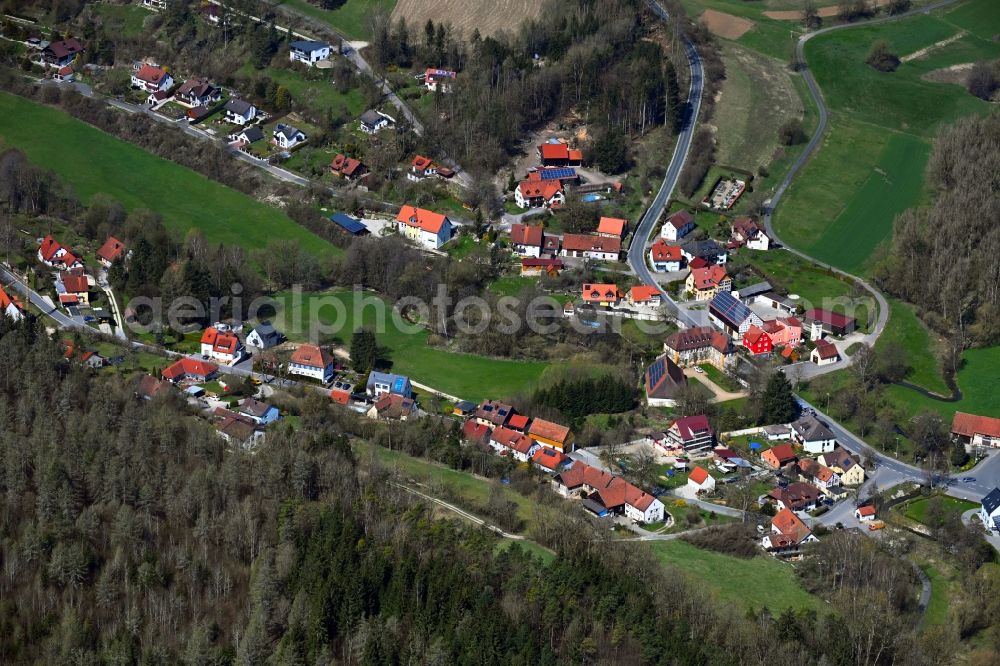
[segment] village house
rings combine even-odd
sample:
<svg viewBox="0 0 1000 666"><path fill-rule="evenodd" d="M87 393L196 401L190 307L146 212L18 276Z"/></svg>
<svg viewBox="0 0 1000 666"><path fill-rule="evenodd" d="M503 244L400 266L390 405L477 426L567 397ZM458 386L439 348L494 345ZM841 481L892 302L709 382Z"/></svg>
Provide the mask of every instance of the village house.
<svg viewBox="0 0 1000 666"><path fill-rule="evenodd" d="M404 205L397 216L397 229L400 234L427 249L437 250L452 237L452 225L448 216L408 205Z"/></svg>
<svg viewBox="0 0 1000 666"><path fill-rule="evenodd" d="M776 470L780 469L786 465L797 461L797 456L794 450L790 444L780 444L764 451L761 455L762 461L769 467Z"/></svg>
<svg viewBox="0 0 1000 666"><path fill-rule="evenodd" d="M764 427L763 432L768 441L782 441L791 439L791 428L786 425L776 424Z"/></svg>
<svg viewBox="0 0 1000 666"><path fill-rule="evenodd" d="M224 105L224 118L225 122L243 126L252 122L258 116L258 110L256 106L243 100L235 99L231 99Z"/></svg>
<svg viewBox="0 0 1000 666"><path fill-rule="evenodd" d="M527 435L541 445L550 447L565 453L573 450L573 436L569 427L542 419L537 418L532 420Z"/></svg>
<svg viewBox="0 0 1000 666"><path fill-rule="evenodd" d="M543 257L557 257L561 248L561 238L554 235L543 235L542 254Z"/></svg>
<svg viewBox="0 0 1000 666"><path fill-rule="evenodd" d="M329 395L331 400L339 405L346 406L350 404L354 391L354 386L350 382L337 379L333 384Z"/></svg>
<svg viewBox="0 0 1000 666"><path fill-rule="evenodd" d="M557 207L565 203L565 193L562 183L557 180L540 181L524 180L519 183L514 193L515 204L521 209L540 208L548 208Z"/></svg>
<svg viewBox="0 0 1000 666"><path fill-rule="evenodd" d="M246 337L246 344L255 348L265 350L276 346L282 343L284 336L268 321L263 321L254 327Z"/></svg>
<svg viewBox="0 0 1000 666"><path fill-rule="evenodd" d="M676 242L695 229L695 218L688 210L682 210L674 213L668 217L661 228L660 237L665 240L671 242Z"/></svg>
<svg viewBox="0 0 1000 666"><path fill-rule="evenodd" d="M619 477L577 461L572 465L556 474L552 481L553 489L563 497L581 497L585 508L599 516L611 514L622 514L636 522L647 523L659 522L664 519L664 506L655 496L648 494Z"/></svg>
<svg viewBox="0 0 1000 666"><path fill-rule="evenodd" d="M330 383L334 377L335 369L335 360L327 351L316 345L305 344L298 347L292 354L287 367L289 374L302 376L318 380L324 384Z"/></svg>
<svg viewBox="0 0 1000 666"><path fill-rule="evenodd" d="M529 431L531 420L530 416L514 413L508 419L507 427L515 431L525 434Z"/></svg>
<svg viewBox="0 0 1000 666"><path fill-rule="evenodd" d="M546 167L534 168L527 169L526 180L531 181L543 181L558 180L563 186L580 184L580 178L575 168L567 167Z"/></svg>
<svg viewBox="0 0 1000 666"><path fill-rule="evenodd" d="M653 270L657 272L676 272L681 270L682 262L682 254L679 246L670 245L662 238L658 238L651 247L649 255Z"/></svg>
<svg viewBox="0 0 1000 666"><path fill-rule="evenodd" d="M824 453L818 456L817 461L840 475L841 485L853 487L862 485L866 477L865 471L858 457L853 455L844 448L837 447L831 452Z"/></svg>
<svg viewBox="0 0 1000 666"><path fill-rule="evenodd" d="M366 413L367 417L373 420L396 420L405 421L415 412L415 404L414 399L397 394L387 393L380 396Z"/></svg>
<svg viewBox="0 0 1000 666"><path fill-rule="evenodd" d="M147 374L140 378L136 387L135 394L138 398L148 401L169 394L172 388L172 384L168 382Z"/></svg>
<svg viewBox="0 0 1000 666"><path fill-rule="evenodd" d="M798 463L800 475L826 495L831 495L834 488L838 488L841 484L840 476L830 468L812 459L801 459Z"/></svg>
<svg viewBox="0 0 1000 666"><path fill-rule="evenodd" d="M858 521L864 523L874 521L877 517L877 512L875 507L871 505L865 505L857 508L855 512L855 516Z"/></svg>
<svg viewBox="0 0 1000 666"><path fill-rule="evenodd" d="M617 307L622 297L622 293L615 284L606 284L586 283L582 285L581 292L582 299L585 304L601 307L608 307L613 308Z"/></svg>
<svg viewBox="0 0 1000 666"><path fill-rule="evenodd" d="M650 285L638 285L632 287L628 293L627 297L627 301L629 305L635 308L656 308L662 305L662 295L658 287Z"/></svg>
<svg viewBox="0 0 1000 666"><path fill-rule="evenodd" d="M105 242L96 252L96 256L99 262L106 268L110 269L113 263L120 260L125 256L126 252L124 244L115 237L111 236Z"/></svg>
<svg viewBox="0 0 1000 666"><path fill-rule="evenodd" d="M559 472L567 463L571 462L569 458L557 450L547 447L538 447L532 455L532 462L546 473L554 474Z"/></svg>
<svg viewBox="0 0 1000 666"><path fill-rule="evenodd" d="M218 366L212 363L190 358L182 358L162 371L162 378L176 384L183 381L198 383L210 381L218 375Z"/></svg>
<svg viewBox="0 0 1000 666"><path fill-rule="evenodd" d="M407 179L415 182L419 182L427 178L437 176L439 170L436 164L429 158L418 154L413 159L409 170L406 175Z"/></svg>
<svg viewBox="0 0 1000 666"><path fill-rule="evenodd" d="M801 323L796 317L789 317L769 320L765 320L762 327L771 339L772 344L774 348L785 346L795 347L801 343L802 327Z"/></svg>
<svg viewBox="0 0 1000 666"><path fill-rule="evenodd" d="M1000 447L1000 419L986 416L979 416L957 411L954 415L951 430L952 437L966 445L977 446Z"/></svg>
<svg viewBox="0 0 1000 666"><path fill-rule="evenodd" d="M75 305L89 305L90 282L82 267L77 267L57 274L55 286L60 304L64 306Z"/></svg>
<svg viewBox="0 0 1000 666"><path fill-rule="evenodd" d="M298 129L292 126L278 123L273 131L273 142L281 148L288 150L306 141L307 137L305 133Z"/></svg>
<svg viewBox="0 0 1000 666"><path fill-rule="evenodd" d="M52 235L47 235L43 240L40 246L37 254L38 260L48 266L61 270L66 270L83 266L81 259L76 256L67 248L61 245L54 239Z"/></svg>
<svg viewBox="0 0 1000 666"><path fill-rule="evenodd" d="M375 135L382 130L388 128L395 123L395 119L385 114L373 109L369 109L359 117L359 129L363 132L370 135Z"/></svg>
<svg viewBox="0 0 1000 666"><path fill-rule="evenodd" d="M532 257L536 258L540 257L541 252L544 227L541 225L528 225L516 223L511 226L510 236L511 249L514 254L524 257Z"/></svg>
<svg viewBox="0 0 1000 666"><path fill-rule="evenodd" d="M435 68L426 68L424 78L424 85L426 89L435 92L450 93L453 89L454 83L457 78L457 73L454 71Z"/></svg>
<svg viewBox="0 0 1000 666"><path fill-rule="evenodd" d="M519 462L528 462L540 446L533 440L524 434L505 427L499 427L494 429L490 437L490 445L498 454L512 457Z"/></svg>
<svg viewBox="0 0 1000 666"><path fill-rule="evenodd" d="M725 249L720 246L714 240L699 240L697 241L689 241L681 245L681 249L683 256L688 260L689 264L697 258L704 260L708 264L716 264L723 265L727 262L728 254Z"/></svg>
<svg viewBox="0 0 1000 666"><path fill-rule="evenodd" d="M52 67L60 68L72 65L78 55L86 50L78 39L74 38L69 39L51 42L42 49L42 58L45 63Z"/></svg>
<svg viewBox="0 0 1000 666"><path fill-rule="evenodd" d="M537 258L532 258L528 257L521 260L521 276L530 277L541 276L543 273L552 277L557 277L564 267L563 261L559 259Z"/></svg>
<svg viewBox="0 0 1000 666"><path fill-rule="evenodd" d="M767 497L776 503L779 509L788 509L795 512L806 512L814 510L818 506L820 493L816 487L808 483L802 482L789 483L786 487L776 487L769 492Z"/></svg>
<svg viewBox="0 0 1000 666"><path fill-rule="evenodd" d="M577 166L581 164L583 157L582 151L574 149L570 149L567 144L560 141L542 143L537 148L538 155L540 162L543 166Z"/></svg>
<svg viewBox="0 0 1000 666"><path fill-rule="evenodd" d="M623 239L626 233L628 222L624 219L605 217L602 216L599 220L599 223L595 233L598 235L621 239Z"/></svg>
<svg viewBox="0 0 1000 666"><path fill-rule="evenodd" d="M229 137L230 141L236 144L238 148L255 143L265 138L263 131L259 125L254 125L245 128L237 132L232 133Z"/></svg>
<svg viewBox="0 0 1000 666"><path fill-rule="evenodd" d="M568 257L579 257L603 261L618 261L621 253L621 239L612 237L600 236L589 234L572 234L568 233L563 235L561 255Z"/></svg>
<svg viewBox="0 0 1000 666"><path fill-rule="evenodd" d="M709 317L712 322L730 335L737 338L741 337L753 326L760 327L764 324L760 317L744 304L734 298L729 292L721 291L709 302Z"/></svg>
<svg viewBox="0 0 1000 666"><path fill-rule="evenodd" d="M241 402L238 409L238 413L252 420L257 424L263 426L275 422L281 418L280 412L276 407L252 398L247 398Z"/></svg>
<svg viewBox="0 0 1000 666"><path fill-rule="evenodd" d="M790 510L780 510L771 520L771 532L762 538L762 545L765 550L777 557L792 559L801 558L801 546L818 540L804 522Z"/></svg>
<svg viewBox="0 0 1000 666"><path fill-rule="evenodd" d="M754 355L764 355L771 354L773 349L773 343L771 338L764 329L755 325L751 325L743 336L742 341L742 345Z"/></svg>
<svg viewBox="0 0 1000 666"><path fill-rule="evenodd" d="M696 268L691 270L685 282L686 291L694 296L694 300L710 300L723 291L728 292L731 288L732 280L724 267L714 264L703 268Z"/></svg>
<svg viewBox="0 0 1000 666"><path fill-rule="evenodd" d="M810 360L819 367L836 363L841 360L839 352L834 344L822 339L816 339L815 346L810 355Z"/></svg>
<svg viewBox="0 0 1000 666"><path fill-rule="evenodd" d="M696 495L700 493L710 493L714 491L716 487L716 481L705 469L699 466L695 466L688 475L687 485Z"/></svg>
<svg viewBox="0 0 1000 666"><path fill-rule="evenodd" d="M366 390L367 395L371 397L379 397L385 394L390 393L407 397L412 396L412 386L409 378L402 375L372 371L369 374Z"/></svg>
<svg viewBox="0 0 1000 666"><path fill-rule="evenodd" d="M705 414L683 417L674 421L667 431L667 435L675 446L675 448L683 448L687 453L700 454L707 453L713 449L715 444L714 433Z"/></svg>
<svg viewBox="0 0 1000 666"><path fill-rule="evenodd" d="M142 0L142 5L145 7L156 10L163 10L167 9L168 0Z"/></svg>
<svg viewBox="0 0 1000 666"><path fill-rule="evenodd" d="M653 406L674 406L677 393L687 384L687 379L682 370L665 355L661 355L647 368L644 374L644 387L648 405Z"/></svg>
<svg viewBox="0 0 1000 666"><path fill-rule="evenodd" d="M225 365L231 365L242 360L245 351L243 345L238 336L227 328L218 328L213 326L205 329L201 339L201 353L203 357L211 358Z"/></svg>
<svg viewBox="0 0 1000 666"><path fill-rule="evenodd" d="M753 219L744 217L735 219L731 226L732 239L740 246L744 246L752 250L760 250L765 251L770 248L770 240L763 227L760 223Z"/></svg>
<svg viewBox="0 0 1000 666"><path fill-rule="evenodd" d="M469 419L463 423L462 430L463 439L486 451L490 451L489 438L491 434L491 429L483 424L477 422L473 419Z"/></svg>
<svg viewBox="0 0 1000 666"><path fill-rule="evenodd" d="M475 418L477 422L491 428L506 426L509 420L516 412L511 406L497 401L485 400L479 404L475 413Z"/></svg>
<svg viewBox="0 0 1000 666"><path fill-rule="evenodd" d="M147 63L142 65L135 71L131 74L131 83L132 87L137 88L149 93L166 92L173 84L173 77L164 69Z"/></svg>
<svg viewBox="0 0 1000 666"><path fill-rule="evenodd" d="M75 73L71 66L65 66L59 68L53 76L53 80L61 82L72 82L75 78Z"/></svg>
<svg viewBox="0 0 1000 666"><path fill-rule="evenodd" d="M222 90L218 87L212 85L206 77L195 77L187 80L178 88L174 95L175 101L189 107L207 107L221 100Z"/></svg>
<svg viewBox="0 0 1000 666"><path fill-rule="evenodd" d="M821 338L823 333L839 336L844 336L856 329L856 321L853 317L823 309L810 309L804 315L805 323L811 327L810 337L815 340Z"/></svg>
<svg viewBox="0 0 1000 666"><path fill-rule="evenodd" d="M994 534L1000 532L1000 488L994 488L982 500L979 515L981 521L984 527L989 533Z"/></svg>
<svg viewBox="0 0 1000 666"><path fill-rule="evenodd" d="M836 437L829 427L811 414L807 414L790 424L794 441L800 444L807 453L818 454L832 452L836 444Z"/></svg>
<svg viewBox="0 0 1000 666"><path fill-rule="evenodd" d="M299 62L311 67L315 66L319 62L328 60L331 52L331 46L325 42L306 40L298 40L290 43L289 48L289 57L291 62Z"/></svg>
<svg viewBox="0 0 1000 666"><path fill-rule="evenodd" d="M708 363L720 370L725 371L735 368L737 359L734 346L727 335L710 327L694 327L680 330L664 339L664 352L671 361L683 368Z"/></svg>
<svg viewBox="0 0 1000 666"><path fill-rule="evenodd" d="M0 313L15 321L21 320L24 316L24 308L23 304L17 296L12 293L8 293L1 284L0 287Z"/></svg>
<svg viewBox="0 0 1000 666"><path fill-rule="evenodd" d="M332 175L349 180L354 180L360 178L366 174L367 170L361 161L357 159L348 157L342 154L337 154L331 162L330 169Z"/></svg>
<svg viewBox="0 0 1000 666"><path fill-rule="evenodd" d="M219 419L215 426L218 435L228 443L247 450L254 448L264 438L264 433L258 429L256 424L253 420L239 414L221 408L216 410L215 414Z"/></svg>

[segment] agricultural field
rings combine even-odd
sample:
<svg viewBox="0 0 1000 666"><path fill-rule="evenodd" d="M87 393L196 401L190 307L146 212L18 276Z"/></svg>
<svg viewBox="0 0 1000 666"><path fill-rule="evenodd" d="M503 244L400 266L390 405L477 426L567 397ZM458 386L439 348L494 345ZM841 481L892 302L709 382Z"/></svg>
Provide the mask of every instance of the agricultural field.
<svg viewBox="0 0 1000 666"><path fill-rule="evenodd" d="M393 10L397 0L348 0L339 8L335 10L323 9L305 0L279 0L273 4L284 6L294 11L326 24L338 32L353 40L368 40L371 36L370 16L377 12L390 14Z"/></svg>
<svg viewBox="0 0 1000 666"><path fill-rule="evenodd" d="M414 380L438 390L465 399L478 401L488 397L501 398L533 390L550 364L542 361L521 361L489 358L468 354L454 353L427 345L429 334L426 329L416 326L408 331L394 323L391 316L386 316L384 325L376 325L375 306L363 307L362 302L385 302L372 293L365 293L363 299L352 292L333 292L322 294L305 294L298 300L294 294L279 294L276 298L279 304L274 324L292 340L304 341L310 337L310 321L316 321L333 330L320 338L348 346L352 332L363 324L375 330L378 343L393 372L408 375Z"/></svg>
<svg viewBox="0 0 1000 666"><path fill-rule="evenodd" d="M422 27L429 19L435 22L446 21L451 23L453 29L468 38L477 28L482 36L493 35L501 30L515 31L523 20L539 16L543 3L529 0L397 0L392 16L393 22L403 17L410 27Z"/></svg>
<svg viewBox="0 0 1000 666"><path fill-rule="evenodd" d="M821 600L805 591L801 586L791 565L763 555L748 560L700 549L681 540L673 540L647 543L636 547L650 549L661 564L681 572L689 581L700 589L707 589L722 602L734 603L748 610L759 610L766 607L776 615L788 608L818 610L823 606Z"/></svg>
<svg viewBox="0 0 1000 666"><path fill-rule="evenodd" d="M99 191L111 196L128 209L149 208L160 214L166 227L181 237L190 229L198 228L209 242L240 246L250 250L263 248L274 238L297 240L304 249L316 255L336 254L342 251L294 222L280 211L257 201L242 193L210 180L199 174L109 135L58 110L7 94L0 94L0 138L3 146L19 148L34 162L57 173L76 190L77 195L87 202ZM40 126L47 128L44 132L37 131Z"/></svg>

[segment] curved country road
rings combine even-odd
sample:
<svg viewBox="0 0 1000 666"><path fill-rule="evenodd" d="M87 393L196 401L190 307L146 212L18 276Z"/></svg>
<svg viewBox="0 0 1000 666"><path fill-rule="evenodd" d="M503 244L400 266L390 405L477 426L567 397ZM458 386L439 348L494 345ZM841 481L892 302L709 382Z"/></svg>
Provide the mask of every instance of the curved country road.
<svg viewBox="0 0 1000 666"><path fill-rule="evenodd" d="M658 287L668 312L686 328L697 325L690 315L680 309L670 296L654 279L646 262L646 249L652 229L664 210L671 197L688 155L696 127L703 91L703 66L697 48L685 37L685 48L690 70L690 81L682 128L678 136L674 151L661 187L650 206L639 222L627 255L628 264L643 283ZM657 0L648 0L649 7L666 22L670 16Z"/></svg>
<svg viewBox="0 0 1000 666"><path fill-rule="evenodd" d="M768 202L764 220L767 232L773 240L781 244L785 250L816 265L830 270L859 284L874 297L878 305L878 317L873 331L865 337L865 344L873 345L884 331L889 315L889 306L887 301L878 289L865 280L815 258L801 251L793 249L781 241L773 226L773 211L797 174L817 149L827 129L829 117L828 109L823 98L822 93L805 60L804 51L805 44L814 37L832 32L856 27L877 25L906 18L921 13L925 14L953 3L958 0L942 0L900 14L854 23L842 24L825 28L806 34L799 38L796 47L796 59L801 65L801 73L819 113L819 122L805 149L792 166ZM851 360L847 357L846 361L849 365Z"/></svg>

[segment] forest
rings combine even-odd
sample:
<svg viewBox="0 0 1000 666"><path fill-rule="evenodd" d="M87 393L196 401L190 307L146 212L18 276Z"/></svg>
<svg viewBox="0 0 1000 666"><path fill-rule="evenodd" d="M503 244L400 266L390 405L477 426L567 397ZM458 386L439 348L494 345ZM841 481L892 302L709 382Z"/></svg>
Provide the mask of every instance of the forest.
<svg viewBox="0 0 1000 666"><path fill-rule="evenodd" d="M0 662L11 664L524 664L943 664L953 641L916 634L908 595L909 575L895 570L892 556L857 551L851 541L830 541L829 553L819 552L815 585L829 590L824 571L860 566L861 579L835 577L831 609L818 613L775 608L746 613L716 602L669 569L655 565L646 551L608 541L581 519L549 526L555 557L547 564L517 547L499 549L494 535L437 518L389 485L387 473L374 462L359 460L357 438L376 434L375 425L315 395L300 398L302 429L276 428L254 455L231 449L178 398L169 396L146 402L134 398L134 379L113 373L99 375L62 361L61 348L36 322L0 320L0 495Z"/></svg>

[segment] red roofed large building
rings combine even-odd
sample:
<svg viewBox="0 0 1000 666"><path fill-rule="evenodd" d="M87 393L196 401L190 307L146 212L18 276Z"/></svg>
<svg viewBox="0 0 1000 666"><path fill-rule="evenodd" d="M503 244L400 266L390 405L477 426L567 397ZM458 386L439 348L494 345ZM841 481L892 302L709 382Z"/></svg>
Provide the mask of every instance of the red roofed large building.
<svg viewBox="0 0 1000 666"><path fill-rule="evenodd" d="M42 57L45 62L52 66L63 67L73 63L77 55L85 50L82 44L75 38L71 38L64 40L51 42L42 50Z"/></svg>
<svg viewBox="0 0 1000 666"><path fill-rule="evenodd" d="M962 412L955 412L951 429L952 435L963 442L978 446L1000 447L1000 419L986 416L979 416Z"/></svg>
<svg viewBox="0 0 1000 666"><path fill-rule="evenodd" d="M811 337L817 340L823 332L842 337L856 329L856 321L853 317L823 309L811 309L806 312L804 317L807 324L811 326Z"/></svg>
<svg viewBox="0 0 1000 666"><path fill-rule="evenodd" d="M687 277L685 285L687 291L693 294L696 300L711 300L721 291L730 292L732 284L732 280L723 266L713 264L702 268L693 268Z"/></svg>
<svg viewBox="0 0 1000 666"><path fill-rule="evenodd" d="M683 368L701 364L708 363L721 370L727 370L735 367L737 360L734 348L729 337L724 333L711 327L694 327L679 331L667 337L664 342L664 352L673 362Z"/></svg>
<svg viewBox="0 0 1000 666"><path fill-rule="evenodd" d="M60 303L64 305L89 305L89 281L82 267L77 267L59 274L56 285L56 289L59 297Z"/></svg>
<svg viewBox="0 0 1000 666"><path fill-rule="evenodd" d="M537 208L548 208L557 207L565 203L565 192L561 181L557 180L538 181L534 180L525 180L520 182L514 193L515 204L522 209Z"/></svg>
<svg viewBox="0 0 1000 666"><path fill-rule="evenodd" d="M683 259L680 246L672 245L668 244L663 238L659 238L653 244L650 249L650 259L654 270L658 272L675 272L681 270L682 262Z"/></svg>
<svg viewBox="0 0 1000 666"><path fill-rule="evenodd" d="M201 354L227 365L233 364L243 357L244 348L242 343L236 334L227 330L220 330L214 327L210 327L204 330L201 340Z"/></svg>
<svg viewBox="0 0 1000 666"><path fill-rule="evenodd" d="M771 520L771 533L762 539L762 546L769 552L778 557L792 558L801 556L801 544L818 541L808 526L790 510L782 509Z"/></svg>
<svg viewBox="0 0 1000 666"><path fill-rule="evenodd" d="M801 343L802 325L800 321L794 317L788 317L764 321L762 328L770 337L774 347L786 346L793 347L797 346Z"/></svg>
<svg viewBox="0 0 1000 666"><path fill-rule="evenodd" d="M559 451L548 447L539 446L532 456L532 462L537 466L547 472L555 473L561 469L570 459Z"/></svg>
<svg viewBox="0 0 1000 666"><path fill-rule="evenodd" d="M162 374L163 378L169 381L176 383L185 380L199 383L211 380L218 374L218 366L212 363L190 358L182 358L164 370Z"/></svg>
<svg viewBox="0 0 1000 666"><path fill-rule="evenodd" d="M576 460L570 467L559 472L553 479L552 484L557 493L565 497L579 497L583 499L587 509L599 515L612 514L623 514L634 521L648 523L662 521L664 517L664 506L656 497L643 491L619 477Z"/></svg>
<svg viewBox="0 0 1000 666"><path fill-rule="evenodd" d="M616 307L622 298L622 293L615 284L607 284L583 283L581 293L583 302L587 304L596 305L604 307Z"/></svg>
<svg viewBox="0 0 1000 666"><path fill-rule="evenodd" d="M527 462L535 452L539 446L535 441L523 433L504 427L499 427L494 429L490 437L490 444L492 448L502 455L509 455L520 462Z"/></svg>
<svg viewBox="0 0 1000 666"><path fill-rule="evenodd" d="M96 255L100 263L107 268L110 268L113 263L122 259L125 255L125 246L121 241L111 235L96 253Z"/></svg>
<svg viewBox="0 0 1000 666"><path fill-rule="evenodd" d="M452 230L452 224L446 215L408 205L404 205L397 217L397 228L400 234L428 249L438 249L451 238Z"/></svg>
<svg viewBox="0 0 1000 666"><path fill-rule="evenodd" d="M547 142L538 146L538 155L542 165L547 166L578 166L582 161L582 151L568 148L568 145L562 142Z"/></svg>
<svg viewBox="0 0 1000 666"><path fill-rule="evenodd" d="M765 330L755 325L751 325L743 337L742 342L743 346L749 350L754 355L762 355L772 353L773 345L771 338Z"/></svg>
<svg viewBox="0 0 1000 666"><path fill-rule="evenodd" d="M316 379L327 385L332 380L335 370L335 363L333 358L327 351L316 345L302 344L292 354L288 364L288 373Z"/></svg>
<svg viewBox="0 0 1000 666"><path fill-rule="evenodd" d="M568 233L563 236L561 256L585 258L606 261L618 261L621 253L621 239L612 237L600 236L593 234L572 234Z"/></svg>
<svg viewBox="0 0 1000 666"><path fill-rule="evenodd" d="M67 248L62 246L54 239L52 235L47 235L43 240L40 246L37 255L40 262L60 270L65 270L82 266L82 261Z"/></svg>
<svg viewBox="0 0 1000 666"><path fill-rule="evenodd" d="M527 434L534 440L540 444L546 446L565 452L572 451L573 447L573 436L569 427L542 419L537 418L532 421Z"/></svg>
<svg viewBox="0 0 1000 666"><path fill-rule="evenodd" d="M520 256L540 258L543 241L544 226L540 225L528 225L516 223L511 226L510 236L512 252Z"/></svg>
<svg viewBox="0 0 1000 666"><path fill-rule="evenodd" d="M131 83L133 87L143 90L149 93L154 93L168 90L173 84L173 78L167 71L159 67L148 64L143 64L138 70L133 72L131 76Z"/></svg>
<svg viewBox="0 0 1000 666"><path fill-rule="evenodd" d="M628 224L625 219L606 217L601 217L596 232L599 235L613 237L621 239L624 238Z"/></svg>
<svg viewBox="0 0 1000 666"><path fill-rule="evenodd" d="M342 154L337 154L332 161L330 165L330 170L333 175L351 180L364 176L367 171L361 161L357 159L348 157Z"/></svg>
<svg viewBox="0 0 1000 666"><path fill-rule="evenodd" d="M699 453L713 450L715 442L714 433L705 414L678 418L670 427L667 432L667 436L677 448L683 448L686 452Z"/></svg>

